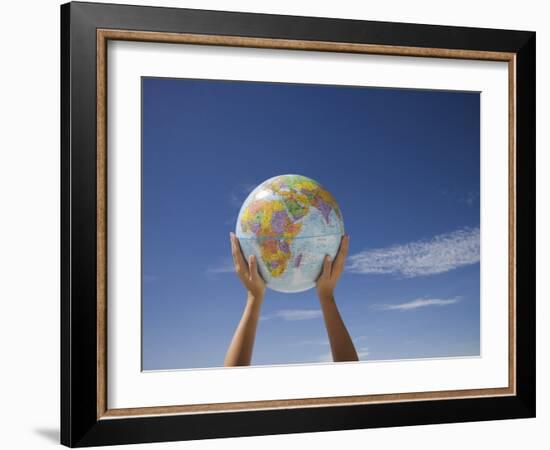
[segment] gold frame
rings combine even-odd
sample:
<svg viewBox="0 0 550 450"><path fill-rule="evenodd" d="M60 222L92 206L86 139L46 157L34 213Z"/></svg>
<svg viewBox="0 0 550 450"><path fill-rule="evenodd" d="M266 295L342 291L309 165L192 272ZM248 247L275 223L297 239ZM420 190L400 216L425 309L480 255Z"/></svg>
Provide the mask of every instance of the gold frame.
<svg viewBox="0 0 550 450"><path fill-rule="evenodd" d="M393 402L504 396L516 396L516 237L515 233L516 211L516 155L515 140L516 118L516 53L363 44L292 40L212 35L186 34L107 29L97 29L97 355L97 419L102 420L136 416L229 412L233 411L295 408ZM187 405L157 406L130 408L108 409L107 400L107 295L106 289L107 277L107 231L106 227L107 199L107 113L107 40L115 40L243 47L389 55L499 61L508 62L509 84L509 297L509 355L508 387L498 388L422 392L405 393L257 401Z"/></svg>

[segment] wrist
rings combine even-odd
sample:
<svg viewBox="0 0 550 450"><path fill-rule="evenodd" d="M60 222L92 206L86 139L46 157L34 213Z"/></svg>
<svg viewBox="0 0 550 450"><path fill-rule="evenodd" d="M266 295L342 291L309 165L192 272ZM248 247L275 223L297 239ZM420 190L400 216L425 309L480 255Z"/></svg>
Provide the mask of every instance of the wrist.
<svg viewBox="0 0 550 450"><path fill-rule="evenodd" d="M334 302L334 297L333 292L318 292L318 297L321 304L324 304Z"/></svg>
<svg viewBox="0 0 550 450"><path fill-rule="evenodd" d="M248 290L247 297L247 302L250 303L256 304L260 304L263 302L264 294L265 293L253 293L249 291Z"/></svg>

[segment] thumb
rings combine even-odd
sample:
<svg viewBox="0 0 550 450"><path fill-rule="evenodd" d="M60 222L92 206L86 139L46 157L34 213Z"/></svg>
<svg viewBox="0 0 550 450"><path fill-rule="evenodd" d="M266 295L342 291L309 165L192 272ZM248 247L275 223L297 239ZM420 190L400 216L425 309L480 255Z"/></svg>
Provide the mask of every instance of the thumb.
<svg viewBox="0 0 550 450"><path fill-rule="evenodd" d="M330 276L331 270L331 259L329 255L325 255L325 257L323 263L323 267L322 276L326 276L326 277Z"/></svg>
<svg viewBox="0 0 550 450"><path fill-rule="evenodd" d="M257 263L255 255L250 255L248 263L249 263L249 275L251 280L256 278L258 275L257 267Z"/></svg>

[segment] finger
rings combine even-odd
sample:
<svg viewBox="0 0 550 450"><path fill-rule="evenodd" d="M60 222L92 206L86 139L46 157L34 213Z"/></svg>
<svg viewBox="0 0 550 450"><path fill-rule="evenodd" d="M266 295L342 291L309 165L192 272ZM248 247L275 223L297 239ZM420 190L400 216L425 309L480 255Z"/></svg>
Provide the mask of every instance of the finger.
<svg viewBox="0 0 550 450"><path fill-rule="evenodd" d="M333 275L339 276L343 272L345 263L345 259L347 255L349 246L349 236L345 235L341 240L339 249L333 265Z"/></svg>
<svg viewBox="0 0 550 450"><path fill-rule="evenodd" d="M241 248L239 243L235 235L231 232L231 238L232 254L236 271L240 278L245 278L248 274L248 266L242 254Z"/></svg>
<svg viewBox="0 0 550 450"><path fill-rule="evenodd" d="M231 232L229 233L230 237L230 242L232 258L235 266L237 265L236 253L235 249L234 238L234 234Z"/></svg>
<svg viewBox="0 0 550 450"><path fill-rule="evenodd" d="M330 256L326 254L323 262L323 266L321 274L319 278L326 278L330 277L331 271L331 265L332 265Z"/></svg>
<svg viewBox="0 0 550 450"><path fill-rule="evenodd" d="M250 280L254 280L257 276L258 275L257 268L257 264L256 259L254 255L250 255L248 260L248 264L249 274Z"/></svg>
<svg viewBox="0 0 550 450"><path fill-rule="evenodd" d="M261 281L265 283L265 282L258 268L257 259L255 255L251 255L249 261L249 269L250 277L251 281L256 282Z"/></svg>
<svg viewBox="0 0 550 450"><path fill-rule="evenodd" d="M236 268L238 264L237 252L237 249L235 241L235 235L232 233L230 233L230 241L232 258L235 266Z"/></svg>

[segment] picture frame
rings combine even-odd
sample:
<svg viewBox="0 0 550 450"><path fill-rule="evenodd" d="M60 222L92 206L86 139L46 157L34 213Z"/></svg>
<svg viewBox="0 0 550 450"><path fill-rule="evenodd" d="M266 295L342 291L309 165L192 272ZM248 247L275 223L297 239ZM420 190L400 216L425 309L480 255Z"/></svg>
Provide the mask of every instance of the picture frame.
<svg viewBox="0 0 550 450"><path fill-rule="evenodd" d="M72 2L61 6L61 444L72 447L322 431L535 417L535 40L535 32L243 13ZM205 403L201 405L155 405L139 408L108 408L108 377L107 238L108 122L107 43L120 41L281 50L296 52L312 51L325 53L474 61L501 61L508 67L508 224L508 323L508 383L507 387L282 399L276 400Z"/></svg>

